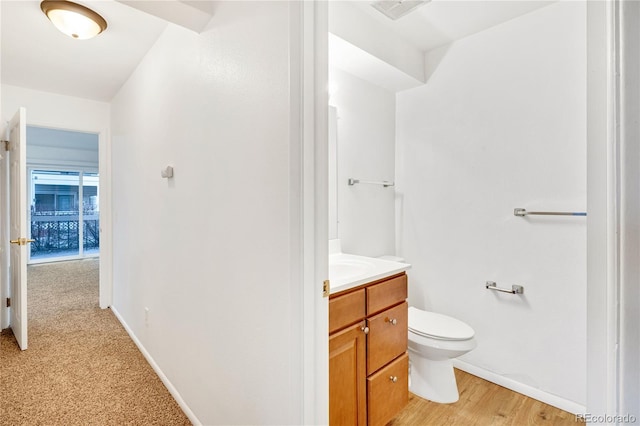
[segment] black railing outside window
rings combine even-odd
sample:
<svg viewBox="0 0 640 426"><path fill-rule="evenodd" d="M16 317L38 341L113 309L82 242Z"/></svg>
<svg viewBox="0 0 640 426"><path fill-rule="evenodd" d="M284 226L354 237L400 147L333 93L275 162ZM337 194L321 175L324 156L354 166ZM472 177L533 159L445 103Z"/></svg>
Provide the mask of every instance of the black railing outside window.
<svg viewBox="0 0 640 426"><path fill-rule="evenodd" d="M31 245L31 257L50 256L61 256L79 253L80 244L78 211L40 211L31 213L31 238L35 240ZM97 251L99 247L99 216L97 211L85 211L83 217L84 231L82 237L83 251Z"/></svg>

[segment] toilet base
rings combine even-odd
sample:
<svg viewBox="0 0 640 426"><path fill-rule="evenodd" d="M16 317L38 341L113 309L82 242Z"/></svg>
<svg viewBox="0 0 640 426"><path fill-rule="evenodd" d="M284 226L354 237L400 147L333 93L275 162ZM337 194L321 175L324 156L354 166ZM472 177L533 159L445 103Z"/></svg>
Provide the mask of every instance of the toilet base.
<svg viewBox="0 0 640 426"><path fill-rule="evenodd" d="M451 359L437 360L431 360L415 354L410 349L409 353L410 359L410 391L418 396L431 401L439 403L453 403L458 401L459 397L459 393Z"/></svg>

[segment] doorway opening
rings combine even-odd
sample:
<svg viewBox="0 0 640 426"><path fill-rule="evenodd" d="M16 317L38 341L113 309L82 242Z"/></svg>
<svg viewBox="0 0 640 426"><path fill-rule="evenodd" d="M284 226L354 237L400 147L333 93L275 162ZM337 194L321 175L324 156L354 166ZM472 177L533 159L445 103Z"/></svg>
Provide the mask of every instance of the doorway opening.
<svg viewBox="0 0 640 426"><path fill-rule="evenodd" d="M100 239L99 202L99 169L98 134L31 126L27 126L27 183L29 204L27 209L29 236L33 241L30 247L28 260L30 264L99 256Z"/></svg>
<svg viewBox="0 0 640 426"><path fill-rule="evenodd" d="M11 255L9 260L3 251L3 273L8 270L12 274L4 277L8 286L6 290L11 296L11 311L3 310L3 323L10 326L21 350L28 349L28 276L34 265L27 267L27 263L50 263L54 261L91 258L99 275L100 220L99 215L99 149L100 133L91 133L26 126L26 109L21 107L9 125L10 168L3 163L3 174L9 174L7 189L3 187L3 198L10 196L6 206L9 226L3 226L3 232L11 236ZM102 286L99 280L99 292L95 305L103 307ZM74 262L59 262L59 266L73 267ZM51 276L47 279L53 283L58 277ZM4 318L4 314L10 314L10 319ZM83 276L73 277L85 281ZM77 275L70 271L67 275Z"/></svg>

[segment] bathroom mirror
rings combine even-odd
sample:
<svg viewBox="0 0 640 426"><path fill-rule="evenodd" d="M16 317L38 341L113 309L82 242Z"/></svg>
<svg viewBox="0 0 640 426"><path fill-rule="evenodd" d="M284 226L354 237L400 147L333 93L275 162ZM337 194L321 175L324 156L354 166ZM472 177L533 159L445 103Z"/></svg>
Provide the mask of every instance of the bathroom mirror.
<svg viewBox="0 0 640 426"><path fill-rule="evenodd" d="M334 67L329 69L330 105L328 112L328 175L329 239L340 238L342 252L372 257L395 254L395 188L375 183L384 181L393 182L395 178L395 105L396 93L339 68ZM352 185L348 184L350 178L360 180L364 183ZM363 181L374 181L373 185Z"/></svg>
<svg viewBox="0 0 640 426"><path fill-rule="evenodd" d="M329 106L328 117L328 168L328 187L329 229L329 239L338 239L338 214L337 187L338 183L337 178L338 169L337 162L337 110L334 106Z"/></svg>

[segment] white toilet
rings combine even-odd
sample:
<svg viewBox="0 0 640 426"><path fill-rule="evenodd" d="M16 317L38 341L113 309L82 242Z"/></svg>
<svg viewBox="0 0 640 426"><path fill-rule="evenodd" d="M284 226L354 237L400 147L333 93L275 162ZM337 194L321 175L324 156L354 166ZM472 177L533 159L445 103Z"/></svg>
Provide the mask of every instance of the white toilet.
<svg viewBox="0 0 640 426"><path fill-rule="evenodd" d="M452 363L452 359L460 356L474 349L477 345L474 335L474 331L470 326L459 320L444 315L408 307L408 339L410 366L410 391L423 398L439 403L452 403L458 401L459 395Z"/></svg>

